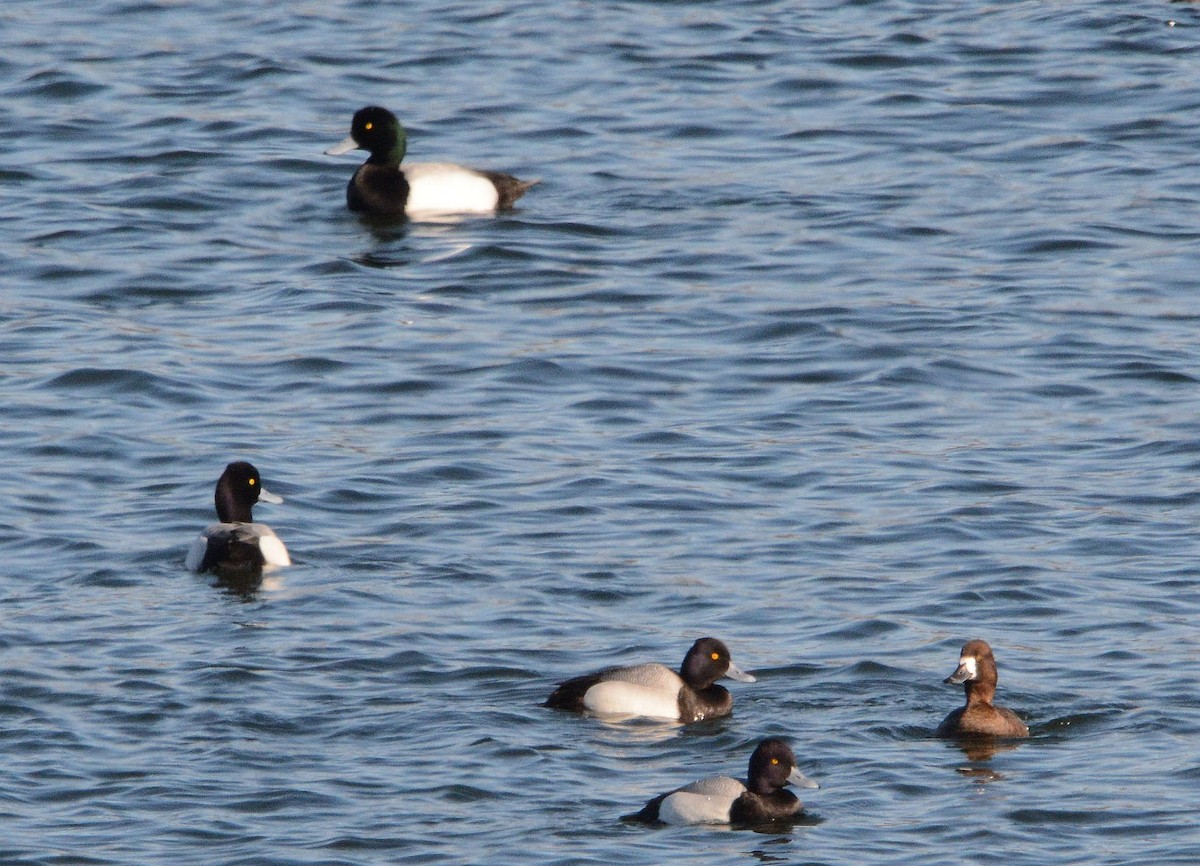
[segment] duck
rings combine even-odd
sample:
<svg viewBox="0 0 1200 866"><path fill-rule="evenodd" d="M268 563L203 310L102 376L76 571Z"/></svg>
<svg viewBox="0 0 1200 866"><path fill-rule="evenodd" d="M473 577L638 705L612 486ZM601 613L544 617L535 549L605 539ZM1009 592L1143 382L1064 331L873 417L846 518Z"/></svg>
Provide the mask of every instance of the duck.
<svg viewBox="0 0 1200 866"><path fill-rule="evenodd" d="M756 678L735 666L725 643L713 637L697 639L685 655L678 674L664 665L656 663L612 667L561 682L545 703L547 707L604 716L645 717L675 720L688 723L730 715L734 701L729 691L714 682L724 676L741 682L755 682Z"/></svg>
<svg viewBox="0 0 1200 866"><path fill-rule="evenodd" d="M522 181L508 174L474 169L450 163L401 163L406 153L407 134L402 124L390 110L379 106L367 106L355 112L348 138L324 151L328 155L341 155L356 149L367 150L370 155L349 181L346 194L349 210L374 216L394 219L459 214L486 214L508 209L538 181Z"/></svg>
<svg viewBox="0 0 1200 866"><path fill-rule="evenodd" d="M209 571L225 574L260 573L265 569L291 565L291 559L283 542L270 527L253 521L252 507L256 502L283 503L283 498L266 490L262 483L259 471L250 462L236 461L228 464L218 480L215 489L215 504L219 522L208 526L192 544L186 558L186 568L197 573Z"/></svg>
<svg viewBox="0 0 1200 866"><path fill-rule="evenodd" d="M625 820L673 825L696 824L729 824L749 826L796 818L804 812L804 805L794 793L785 789L788 784L815 790L819 785L799 771L792 748L781 738L766 738L759 743L750 757L747 780L743 782L727 776L708 777L652 798L638 813L624 816Z"/></svg>
<svg viewBox="0 0 1200 866"><path fill-rule="evenodd" d="M943 681L948 684L964 684L966 705L951 712L937 728L936 736L945 738L981 736L994 737L1029 737L1029 729L1014 712L1006 708L996 706L992 703L998 679L998 672L992 649L988 643L980 639L972 639L962 647L957 669Z"/></svg>

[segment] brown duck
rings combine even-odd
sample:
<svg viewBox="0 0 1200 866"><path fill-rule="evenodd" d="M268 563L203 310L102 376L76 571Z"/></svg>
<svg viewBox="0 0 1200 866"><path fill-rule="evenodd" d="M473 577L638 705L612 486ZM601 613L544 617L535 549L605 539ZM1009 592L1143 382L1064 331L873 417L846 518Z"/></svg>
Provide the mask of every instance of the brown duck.
<svg viewBox="0 0 1200 866"><path fill-rule="evenodd" d="M951 712L937 729L936 736L943 737L983 736L1000 737L1027 737L1030 729L1010 710L992 704L998 678L997 668L991 647L983 640L975 639L966 643L961 650L958 668L943 681L950 684L964 684L966 705Z"/></svg>

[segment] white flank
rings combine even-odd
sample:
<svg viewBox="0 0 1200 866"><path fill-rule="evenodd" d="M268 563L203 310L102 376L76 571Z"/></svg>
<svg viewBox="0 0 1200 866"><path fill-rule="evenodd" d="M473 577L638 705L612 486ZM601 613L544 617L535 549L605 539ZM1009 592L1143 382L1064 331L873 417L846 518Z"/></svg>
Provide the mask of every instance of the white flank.
<svg viewBox="0 0 1200 866"><path fill-rule="evenodd" d="M268 529L269 534L260 537L259 546L264 558L264 564L268 566L291 566L291 562L288 552L281 539Z"/></svg>
<svg viewBox="0 0 1200 866"><path fill-rule="evenodd" d="M208 541L207 533L203 533L195 539L188 551L185 563L186 568L190 571L194 572L198 571L202 563L207 549Z"/></svg>
<svg viewBox="0 0 1200 866"><path fill-rule="evenodd" d="M463 213L492 213L499 203L499 195L493 183L481 174L464 167L447 163L414 163L402 165L402 170L410 185L410 192L405 211L409 216Z"/></svg>
<svg viewBox="0 0 1200 866"><path fill-rule="evenodd" d="M731 805L746 789L743 784L729 777L717 776L697 781L669 795L660 805L659 820L670 824L729 823Z"/></svg>
<svg viewBox="0 0 1200 866"><path fill-rule="evenodd" d="M679 716L678 693L670 694L661 689L651 688L633 683L620 681L602 681L591 687L584 696L583 701L585 707L593 713L612 716L642 716L677 720Z"/></svg>
<svg viewBox="0 0 1200 866"><path fill-rule="evenodd" d="M667 824L674 825L709 823L728 823L731 800L684 792L677 792L668 796L660 805L659 820Z"/></svg>
<svg viewBox="0 0 1200 866"><path fill-rule="evenodd" d="M197 572L204 561L210 537L224 533L239 533L244 540L246 534L257 537L259 547L264 559L264 566L282 567L292 565L287 549L283 543L268 525L256 523L243 524L223 523L209 525L190 547L184 564L190 571Z"/></svg>

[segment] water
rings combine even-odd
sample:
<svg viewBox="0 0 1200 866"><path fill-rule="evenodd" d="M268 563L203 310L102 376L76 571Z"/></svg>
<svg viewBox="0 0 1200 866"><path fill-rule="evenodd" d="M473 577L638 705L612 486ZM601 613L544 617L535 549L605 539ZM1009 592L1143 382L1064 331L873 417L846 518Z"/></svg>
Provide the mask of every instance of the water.
<svg viewBox="0 0 1200 866"><path fill-rule="evenodd" d="M1200 9L1163 3L406 3L8 3L0 11L4 287L0 295L0 616L0 862L15 864L714 863L1159 864L1196 858L1200 648L1196 635L1199 271ZM409 125L412 159L453 159L543 180L513 215L454 223L367 227L345 211L342 190L356 162L321 155L367 102L390 105ZM697 726L607 725L540 708L555 681L611 663L678 659L704 633L723 637L758 684L734 684L735 716ZM628 827L616 820L654 794L709 772L741 773L755 741L787 735L821 791L804 792L810 815L786 834ZM286 503L255 512L286 540L298 564L247 598L183 572L185 548L211 517L211 485L230 459L251 459ZM971 636L989 639L1001 664L1000 698L1032 726L1029 742L982 754L929 737L962 695L942 682Z"/></svg>

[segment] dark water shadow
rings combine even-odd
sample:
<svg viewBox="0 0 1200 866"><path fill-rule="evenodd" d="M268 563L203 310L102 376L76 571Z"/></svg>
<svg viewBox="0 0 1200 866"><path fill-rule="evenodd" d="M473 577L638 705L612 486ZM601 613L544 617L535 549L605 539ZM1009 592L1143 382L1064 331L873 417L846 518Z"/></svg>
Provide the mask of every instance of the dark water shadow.
<svg viewBox="0 0 1200 866"><path fill-rule="evenodd" d="M212 572L208 576L212 578L212 587L245 603L261 600L261 595L282 588L282 581L273 568L264 569L260 567L228 568Z"/></svg>
<svg viewBox="0 0 1200 866"><path fill-rule="evenodd" d="M246 603L256 600L263 583L261 570L256 574L224 574L214 575L214 581L211 586Z"/></svg>
<svg viewBox="0 0 1200 866"><path fill-rule="evenodd" d="M950 741L951 745L957 748L972 762L978 763L989 761L998 754L1014 750L1025 741L1021 740L1003 739L992 737L966 737ZM986 775L992 772L982 768L957 768L960 774L971 776L976 775Z"/></svg>

